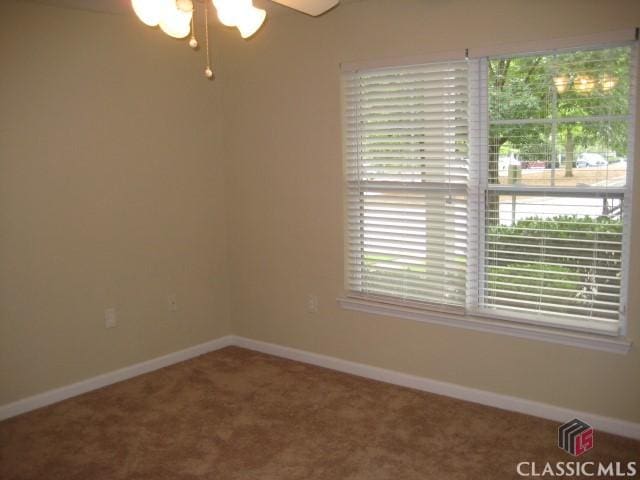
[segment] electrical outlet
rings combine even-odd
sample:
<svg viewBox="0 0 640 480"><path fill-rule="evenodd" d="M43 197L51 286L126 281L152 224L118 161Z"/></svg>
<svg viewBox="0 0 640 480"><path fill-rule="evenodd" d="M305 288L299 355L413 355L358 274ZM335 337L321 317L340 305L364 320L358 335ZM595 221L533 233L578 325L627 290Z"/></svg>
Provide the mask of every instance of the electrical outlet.
<svg viewBox="0 0 640 480"><path fill-rule="evenodd" d="M107 308L104 312L104 316L105 328L112 328L116 327L117 323L116 309L112 307L111 308Z"/></svg>
<svg viewBox="0 0 640 480"><path fill-rule="evenodd" d="M318 312L318 299L317 295L313 294L309 294L308 296L307 294L307 312L310 313L314 314Z"/></svg>
<svg viewBox="0 0 640 480"><path fill-rule="evenodd" d="M169 294L167 298L169 311L174 312L178 310L177 299L176 294Z"/></svg>

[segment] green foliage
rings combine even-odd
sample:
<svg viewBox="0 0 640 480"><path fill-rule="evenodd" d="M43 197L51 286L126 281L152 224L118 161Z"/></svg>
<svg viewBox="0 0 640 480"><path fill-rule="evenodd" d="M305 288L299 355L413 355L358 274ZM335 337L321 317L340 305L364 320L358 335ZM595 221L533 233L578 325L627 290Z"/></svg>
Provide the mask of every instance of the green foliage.
<svg viewBox="0 0 640 480"><path fill-rule="evenodd" d="M579 285L569 268L551 265L542 265L535 263L528 264L509 264L505 267L491 267L487 268L488 282L488 289L493 290L502 290L500 296L519 299L530 299L534 293L545 291L545 293L560 297L575 298L579 296Z"/></svg>
<svg viewBox="0 0 640 480"><path fill-rule="evenodd" d="M497 298L498 303L505 305L522 306L522 301L535 302L544 294L555 298L543 300L556 305L548 308L548 310L566 313L573 313L572 307L584 306L594 301L607 300L607 294L620 294L620 277L613 272L619 270L621 258L620 241L622 226L620 221L603 216L598 218L574 215L562 215L551 218L533 217L516 222L513 226L492 226L487 229L487 246L491 260L486 272L489 295ZM612 307L610 317L615 318L618 312ZM598 308L608 308L599 304Z"/></svg>
<svg viewBox="0 0 640 480"><path fill-rule="evenodd" d="M551 218L533 217L521 220L510 226L497 226L489 228L489 233L500 236L515 235L525 237L544 237L551 241L545 245L551 247L556 239L590 240L597 241L599 233L615 233L622 234L622 221L604 216L595 217L574 215L559 215Z"/></svg>
<svg viewBox="0 0 640 480"><path fill-rule="evenodd" d="M550 125L533 124L515 125L493 125L490 132L492 149L490 154L496 157L501 148L503 156L514 151L524 160L550 161L551 151L573 155L574 144L579 150L613 151L622 156L627 156L628 135L626 121L584 122L579 119L595 115L625 115L629 113L630 57L628 46L615 48L564 53L553 55L534 56L490 60L489 65L489 112L491 120L578 118L575 122L559 123L554 146ZM554 79L560 80L564 88L557 89ZM588 88L581 88L582 82L586 82Z"/></svg>

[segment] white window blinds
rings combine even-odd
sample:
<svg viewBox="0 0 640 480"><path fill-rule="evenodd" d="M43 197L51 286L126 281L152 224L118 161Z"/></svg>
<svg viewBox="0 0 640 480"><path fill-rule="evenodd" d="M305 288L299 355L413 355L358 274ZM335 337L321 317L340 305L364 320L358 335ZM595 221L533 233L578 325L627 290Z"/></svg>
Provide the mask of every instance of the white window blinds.
<svg viewBox="0 0 640 480"><path fill-rule="evenodd" d="M480 305L484 310L520 319L559 326L618 334L623 302L624 234L629 227L629 183L632 160L630 149L631 128L632 56L630 47L618 47L491 59L487 60L488 74L489 148L485 190L485 243Z"/></svg>
<svg viewBox="0 0 640 480"><path fill-rule="evenodd" d="M346 178L346 244L347 284L351 294L395 303L420 304L443 309L463 310L465 303L469 165L468 156L468 64L464 61L352 72L344 74L344 138Z"/></svg>
<svg viewBox="0 0 640 480"><path fill-rule="evenodd" d="M614 335L624 334L629 244L636 78L636 44L522 55L344 72L343 78L346 209L346 283L349 295L391 304L446 311L503 320Z"/></svg>

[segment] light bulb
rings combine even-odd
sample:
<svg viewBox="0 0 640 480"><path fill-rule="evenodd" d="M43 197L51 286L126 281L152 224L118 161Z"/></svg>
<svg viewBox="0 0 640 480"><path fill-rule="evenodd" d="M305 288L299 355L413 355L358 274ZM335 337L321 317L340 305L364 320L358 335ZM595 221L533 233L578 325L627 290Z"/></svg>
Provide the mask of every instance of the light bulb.
<svg viewBox="0 0 640 480"><path fill-rule="evenodd" d="M158 25L162 17L165 6L164 2L159 2L156 0L132 0L131 2L133 10L141 21L147 25L153 27Z"/></svg>
<svg viewBox="0 0 640 480"><path fill-rule="evenodd" d="M256 33L263 23L266 17L266 11L264 10L253 7L243 15L238 23L237 27L242 37L246 39Z"/></svg>
<svg viewBox="0 0 640 480"><path fill-rule="evenodd" d="M252 0L213 0L213 4L217 11L218 17L221 23L226 26L231 27L237 26L240 21L246 13L248 11L253 8Z"/></svg>

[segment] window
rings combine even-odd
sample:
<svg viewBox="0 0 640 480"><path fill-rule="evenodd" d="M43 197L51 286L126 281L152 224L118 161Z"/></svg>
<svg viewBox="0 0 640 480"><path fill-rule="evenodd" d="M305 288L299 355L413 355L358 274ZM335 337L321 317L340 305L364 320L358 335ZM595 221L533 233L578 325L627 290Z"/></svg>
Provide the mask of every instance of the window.
<svg viewBox="0 0 640 480"><path fill-rule="evenodd" d="M628 152L630 128L630 47L620 47L539 55L488 59L488 93L489 143L486 181L483 187L485 194L485 240L481 307L520 318L564 326L617 333L622 304L623 240L626 207Z"/></svg>
<svg viewBox="0 0 640 480"><path fill-rule="evenodd" d="M344 73L344 115L346 186L346 283L350 296L390 304L569 329L616 335L624 332L625 256L628 252L633 123L632 106L634 49L629 45L363 70Z"/></svg>
<svg viewBox="0 0 640 480"><path fill-rule="evenodd" d="M345 76L345 147L347 190L347 282L351 292L385 301L427 304L431 307L464 311L466 274L468 179L468 101L468 64L464 61L358 72Z"/></svg>

